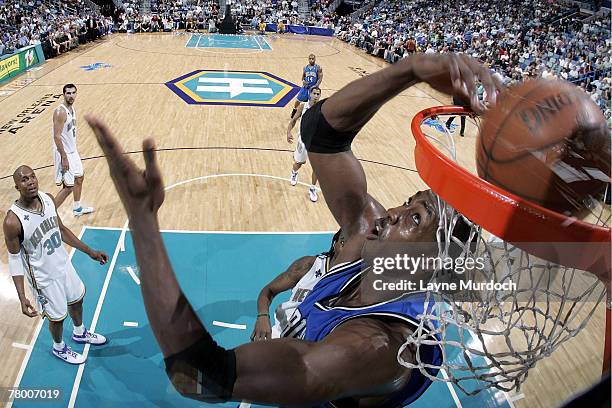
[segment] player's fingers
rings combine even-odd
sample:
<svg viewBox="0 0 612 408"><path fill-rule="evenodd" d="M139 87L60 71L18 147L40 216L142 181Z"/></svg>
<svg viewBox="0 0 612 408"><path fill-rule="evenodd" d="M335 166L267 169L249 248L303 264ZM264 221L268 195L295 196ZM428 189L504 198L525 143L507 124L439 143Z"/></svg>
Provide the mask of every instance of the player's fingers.
<svg viewBox="0 0 612 408"><path fill-rule="evenodd" d="M476 74L474 71L478 68L470 64L469 57L462 56L459 60L458 64L460 70L465 94L469 99L471 108L477 113L480 114L484 112L485 106L479 101L476 85Z"/></svg>
<svg viewBox="0 0 612 408"><path fill-rule="evenodd" d="M496 104L497 91L502 89L503 85L500 80L491 73L487 67L481 66L480 69L479 79L483 86L487 95L487 102L492 106Z"/></svg>
<svg viewBox="0 0 612 408"><path fill-rule="evenodd" d="M161 172L156 157L156 153L154 140L149 138L143 141L143 152L145 164L145 168L147 181L151 184L156 185L160 183L162 179Z"/></svg>
<svg viewBox="0 0 612 408"><path fill-rule="evenodd" d="M449 57L449 71L451 79L451 83L453 87L455 92L461 92L461 77L457 61L458 58L454 57Z"/></svg>
<svg viewBox="0 0 612 408"><path fill-rule="evenodd" d="M29 317L33 317L37 315L37 311L36 310L29 302L26 305L26 313Z"/></svg>
<svg viewBox="0 0 612 408"><path fill-rule="evenodd" d="M476 72L474 68L469 63L468 57L462 55L458 63L459 69L461 73L462 83L464 90L471 99L474 94L477 94L476 85Z"/></svg>

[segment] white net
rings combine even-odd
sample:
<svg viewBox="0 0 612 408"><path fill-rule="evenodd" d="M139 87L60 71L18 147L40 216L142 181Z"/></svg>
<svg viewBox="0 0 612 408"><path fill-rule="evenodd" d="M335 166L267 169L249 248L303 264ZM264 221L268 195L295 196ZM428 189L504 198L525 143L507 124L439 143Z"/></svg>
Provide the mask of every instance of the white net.
<svg viewBox="0 0 612 408"><path fill-rule="evenodd" d="M548 356L562 344L583 329L600 304L606 300L606 288L593 274L540 259L492 235L460 214L439 198L438 203L441 215L438 232L439 256L461 259L465 265L468 259L482 262L482 267L467 269L459 276L440 269L432 275L431 282L448 282L454 280L466 283L465 290L438 292L430 291L425 294L424 312L420 317L418 327L398 351L398 361L407 368L418 369L431 380L451 382L469 396L492 387L505 391L518 390L532 368L539 360ZM442 117L429 118L420 130L441 151L457 162L454 138L445 125ZM609 226L610 208L603 203L594 201L590 222L603 226ZM431 347L438 347L443 355L440 364L432 364L429 358ZM406 361L403 357L406 348L410 348L416 358Z"/></svg>

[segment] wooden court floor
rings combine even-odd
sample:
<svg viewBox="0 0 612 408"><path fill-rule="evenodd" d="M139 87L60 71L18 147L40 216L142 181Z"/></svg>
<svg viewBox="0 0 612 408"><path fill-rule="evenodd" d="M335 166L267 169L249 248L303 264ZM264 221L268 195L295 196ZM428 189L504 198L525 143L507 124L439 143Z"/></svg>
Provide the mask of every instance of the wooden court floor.
<svg viewBox="0 0 612 408"><path fill-rule="evenodd" d="M77 234L83 226L122 227L127 219L109 176L106 163L92 133L83 120L84 113L93 113L105 119L118 136L127 151L138 152L144 137L155 137L166 185L208 175L231 173L254 175L249 177L221 177L179 186L168 193L159 216L162 229L244 231L330 231L338 228L321 198L314 204L308 201L306 185L291 186L288 181L263 176L289 178L293 146L286 142L286 128L293 101L281 108L188 105L165 86L166 82L198 69L249 71L265 71L299 85L308 54L314 53L324 72L322 87L323 98L329 96L351 81L382 68L385 64L338 40L327 38L296 36L267 36L273 51L185 48L189 35L161 34L115 35L48 61L42 67L0 87L0 129L14 119L21 120L25 111L30 120L14 132L0 132L0 202L5 212L17 197L11 175L17 165L26 164L37 169L41 190L56 193L52 163L52 112L62 98L56 99L65 83L75 83L78 88L76 103L79 152L84 159L85 179L82 201L96 208L96 213L76 219L71 214L71 197L59 211L64 223ZM370 193L387 206L397 205L414 192L426 187L415 171L410 121L415 113L427 107L451 103L449 98L420 84L404 92L385 106L361 133L354 145L355 154L363 160ZM569 396L595 382L600 377L604 334L603 306L583 332L533 369L515 401L518 407L555 407ZM0 387L12 387L26 352L12 343L30 344L37 321L21 315L16 293L6 267L6 250L3 244L0 259ZM475 127L469 122L466 137L458 141L458 149L467 166L473 166ZM311 169L307 164L300 172L300 181L309 182ZM111 66L88 71L80 67L102 62ZM132 157L142 164L140 155L135 152Z"/></svg>

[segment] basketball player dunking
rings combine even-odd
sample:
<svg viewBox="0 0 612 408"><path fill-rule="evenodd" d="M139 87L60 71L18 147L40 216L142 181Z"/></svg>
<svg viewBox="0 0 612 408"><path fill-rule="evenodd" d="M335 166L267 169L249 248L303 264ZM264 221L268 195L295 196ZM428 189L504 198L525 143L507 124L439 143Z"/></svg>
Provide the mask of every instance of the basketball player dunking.
<svg viewBox="0 0 612 408"><path fill-rule="evenodd" d="M299 105L308 101L310 88L319 87L323 77L323 72L321 67L316 62L316 58L314 54L309 54L309 64L304 67L302 77L302 86L296 97L296 100L290 117L293 118L297 111Z"/></svg>
<svg viewBox="0 0 612 408"><path fill-rule="evenodd" d="M308 109L319 101L321 94L320 88L316 87L312 87L309 92L309 98L308 102L301 104L298 108L297 114L292 117L289 123L287 133L287 139L288 143L293 143L293 136L291 132L296 123ZM298 181L298 172L301 167L307 161L307 152L300 135L299 134L293 156L294 160L292 168L290 182L294 187ZM309 188L309 197L312 202L316 202L318 198L316 187L317 179L315 171L312 172L311 185Z"/></svg>
<svg viewBox="0 0 612 408"><path fill-rule="evenodd" d="M56 205L59 207L72 192L74 198L73 215L78 216L91 213L95 210L91 207L84 206L80 203L84 176L84 172L82 162L79 154L77 150L76 117L76 113L73 105L76 98L77 90L75 84L68 84L63 87L63 93L64 101L55 111L53 117L53 129L54 163L56 184L63 187L58 193L56 199Z"/></svg>
<svg viewBox="0 0 612 408"><path fill-rule="evenodd" d="M53 341L52 354L63 361L72 364L82 364L85 360L84 356L72 350L62 339L63 321L69 313L74 323L72 339L75 343L103 344L107 341L103 335L87 331L82 322L82 305L85 294L85 286L77 274L62 243L62 241L86 254L103 265L109 260L105 253L91 249L76 237L69 229L65 227L57 213L53 197L38 190L38 181L33 170L27 166L20 166L13 174L14 184L20 195L6 215L3 226L6 244L9 254L9 270L14 282L21 305L22 313L30 317L38 316L37 310L49 320L49 327ZM25 294L24 285L24 276L26 274L37 308L32 305Z"/></svg>
<svg viewBox="0 0 612 408"><path fill-rule="evenodd" d="M399 242L422 255L421 248L437 250L436 236L440 221L436 196L430 191L417 193L400 206L387 210L368 194L364 170L351 151L352 140L384 103L404 90L421 81L446 94L465 93L476 112L482 113L484 107L476 95L475 78L484 83L493 105L498 83L492 79L488 69L467 55L445 54L414 54L391 66L349 84L332 96L310 108L302 118L301 134L324 193L328 207L341 227L340 242L342 249L325 275L300 304L289 326L294 337L244 344L232 350L221 348L211 337L180 288L160 235L157 213L164 199L164 189L152 139L143 143L146 168L143 172L126 156L107 127L97 119L88 118L108 161L112 178L129 217L138 264L142 272L141 288L150 323L165 358L167 374L177 390L187 397L212 402L245 400L263 404L287 406L321 406L400 407L415 401L428 387L431 381L418 370L411 370L397 363L398 351L415 328L413 323L424 309L423 299L413 293L366 292L360 280L370 277L371 269L363 268L362 253L365 244L374 256L391 244ZM433 344L420 349L420 360L434 364L440 363L441 351ZM407 346L400 356L406 361L416 362L415 351Z"/></svg>

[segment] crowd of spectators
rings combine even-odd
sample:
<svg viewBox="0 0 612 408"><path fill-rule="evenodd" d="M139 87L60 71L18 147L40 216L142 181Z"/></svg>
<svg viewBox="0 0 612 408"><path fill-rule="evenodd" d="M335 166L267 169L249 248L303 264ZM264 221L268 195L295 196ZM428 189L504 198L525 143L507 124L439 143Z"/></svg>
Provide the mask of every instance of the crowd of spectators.
<svg viewBox="0 0 612 408"><path fill-rule="evenodd" d="M80 44L94 40L107 33L112 29L112 19L104 17L86 6L82 0L67 0L43 3L39 0L20 0L0 4L0 55L9 54L23 47L40 43L46 58L51 58L76 47Z"/></svg>
<svg viewBox="0 0 612 408"><path fill-rule="evenodd" d="M557 77L571 81L583 87L603 110L610 110L611 66L611 49L609 15L589 18L588 23L572 6L546 0L523 0L519 2L500 2L496 0L417 0L411 1L385 0L371 7L364 13L364 17L354 21L347 17L339 18L336 25L336 36L392 63L414 52L464 52L485 62L509 83L523 80L530 77Z"/></svg>
<svg viewBox="0 0 612 408"><path fill-rule="evenodd" d="M304 19L298 7L298 0L227 0L240 32L245 29L260 29L265 22L277 23L280 28L290 24L302 24L333 28L337 37L393 63L414 52L464 52L486 63L508 82L520 81L530 77L562 78L582 86L604 110L610 110L611 88L611 47L609 14L586 19L570 5L550 0L526 0L507 2L492 0L383 0L372 5L356 21L347 16L341 17L327 10L331 0L311 0L308 16ZM52 57L84 42L91 41L113 30L121 32L151 32L179 30L217 32L223 14L216 0L152 0L145 11L141 0L127 0L111 19L89 9L82 0L66 0L43 3L39 0L19 0L0 4L0 55L40 42L47 57Z"/></svg>
<svg viewBox="0 0 612 408"><path fill-rule="evenodd" d="M207 0L152 0L150 11L142 12L140 4L129 2L123 2L123 8L119 10L116 16L116 26L119 32L149 32L178 30L216 32L223 17L224 11L220 11L218 2ZM273 22L283 26L290 24L300 24L331 27L333 23L333 14L326 11L331 0L312 1L307 18L303 18L300 14L297 0L227 0L237 24L238 32L248 29L258 30L261 23Z"/></svg>

